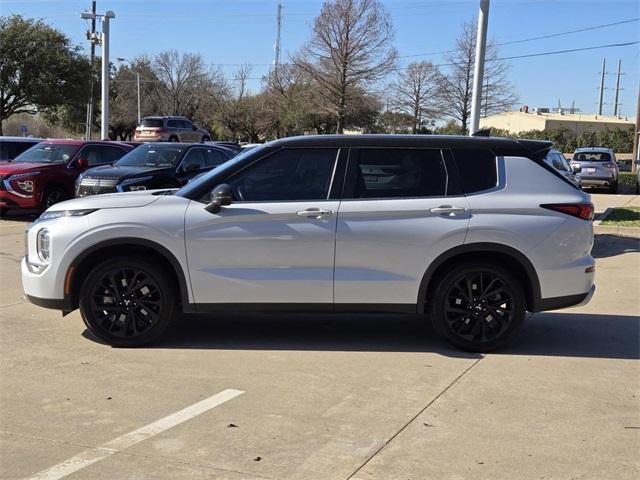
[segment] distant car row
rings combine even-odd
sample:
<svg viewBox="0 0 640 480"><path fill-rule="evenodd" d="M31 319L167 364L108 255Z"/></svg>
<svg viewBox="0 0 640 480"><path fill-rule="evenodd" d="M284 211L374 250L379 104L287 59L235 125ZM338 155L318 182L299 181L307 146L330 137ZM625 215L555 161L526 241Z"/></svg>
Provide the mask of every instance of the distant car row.
<svg viewBox="0 0 640 480"><path fill-rule="evenodd" d="M145 144L103 141L55 140L0 136L0 214L11 208L43 210L58 202L72 197L150 189L179 188L188 182L227 161L240 151L241 147L233 142L209 142L209 132L199 129L184 117L146 117L136 131L135 140L155 140ZM560 151L551 148L544 160L578 187L604 187L614 194L618 188L619 167L612 149L598 147L578 148L569 163ZM248 144L241 148L252 148L256 144Z"/></svg>
<svg viewBox="0 0 640 480"><path fill-rule="evenodd" d="M192 178L216 167L236 155L240 149L238 145L230 142L192 143L148 143L137 145L122 142L98 141L22 139L18 148L18 139L0 139L0 144L13 144L5 151L15 153L20 149L27 148L13 158L3 158L0 164L0 213L4 214L9 209L30 209L43 210L60 201L73 197L112 192L140 190L155 188L179 188Z"/></svg>

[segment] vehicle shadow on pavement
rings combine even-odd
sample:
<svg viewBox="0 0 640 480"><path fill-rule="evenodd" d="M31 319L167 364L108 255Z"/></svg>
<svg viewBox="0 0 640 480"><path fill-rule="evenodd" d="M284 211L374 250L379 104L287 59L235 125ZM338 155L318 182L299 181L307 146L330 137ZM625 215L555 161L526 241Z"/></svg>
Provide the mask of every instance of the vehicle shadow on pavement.
<svg viewBox="0 0 640 480"><path fill-rule="evenodd" d="M601 358L620 359L640 359L640 317L631 315L617 315L559 312L546 312L531 315L526 321L518 338L509 346L495 353L502 354Z"/></svg>
<svg viewBox="0 0 640 480"><path fill-rule="evenodd" d="M166 336L151 348L204 349L344 351L393 352L431 352L458 358L480 358L480 355L457 350L438 337L431 324L420 317L408 315L374 314L329 315L325 314L221 314L216 316L208 315L185 315L176 322Z"/></svg>
<svg viewBox="0 0 640 480"><path fill-rule="evenodd" d="M640 252L640 239L607 234L599 234L594 236L594 245L591 253L594 258L604 258L611 257L627 253L631 253Z"/></svg>
<svg viewBox="0 0 640 480"><path fill-rule="evenodd" d="M455 349L437 335L430 323L421 317L406 315L326 315L223 314L214 317L210 315L190 315L181 317L162 340L147 348L261 350L356 351L381 352L429 352L457 358L480 358L480 354L469 353ZM640 359L640 318L636 316L559 312L548 312L530 315L518 337L509 346L492 353L500 355L518 355L626 359ZM83 336L97 341L89 332L85 331Z"/></svg>

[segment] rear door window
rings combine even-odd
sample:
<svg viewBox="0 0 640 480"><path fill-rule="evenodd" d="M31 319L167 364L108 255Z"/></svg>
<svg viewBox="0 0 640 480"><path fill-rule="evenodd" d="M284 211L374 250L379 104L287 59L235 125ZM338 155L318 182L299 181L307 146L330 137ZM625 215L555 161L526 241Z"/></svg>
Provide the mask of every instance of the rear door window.
<svg viewBox="0 0 640 480"><path fill-rule="evenodd" d="M178 120L168 120L167 122L167 126L170 128L182 128L182 122Z"/></svg>
<svg viewBox="0 0 640 480"><path fill-rule="evenodd" d="M447 187L447 173L441 150L437 149L383 148L374 149L363 148L351 150L344 198L348 199L371 198L407 198L445 196Z"/></svg>
<svg viewBox="0 0 640 480"><path fill-rule="evenodd" d="M489 150L479 149L453 149L453 155L458 169L461 189L464 194L468 194L494 188L497 184L497 164L495 154Z"/></svg>

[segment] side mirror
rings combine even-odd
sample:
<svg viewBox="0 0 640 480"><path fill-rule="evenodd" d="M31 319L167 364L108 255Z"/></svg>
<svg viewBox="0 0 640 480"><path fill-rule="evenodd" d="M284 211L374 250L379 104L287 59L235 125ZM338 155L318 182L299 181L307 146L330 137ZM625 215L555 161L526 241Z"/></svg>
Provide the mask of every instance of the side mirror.
<svg viewBox="0 0 640 480"><path fill-rule="evenodd" d="M232 202L232 192L231 187L227 184L220 184L213 189L210 195L210 203L205 206L205 210L209 212L214 214L220 211L222 206L230 205Z"/></svg>
<svg viewBox="0 0 640 480"><path fill-rule="evenodd" d="M194 131L198 130L198 127L197 126L192 124L192 130Z"/></svg>
<svg viewBox="0 0 640 480"><path fill-rule="evenodd" d="M573 173L579 173L583 170L582 169L581 165L577 164L571 164L571 166Z"/></svg>
<svg viewBox="0 0 640 480"><path fill-rule="evenodd" d="M79 170L83 170L87 168L88 166L88 161L84 158L81 157L80 159L79 157L75 163L76 168Z"/></svg>

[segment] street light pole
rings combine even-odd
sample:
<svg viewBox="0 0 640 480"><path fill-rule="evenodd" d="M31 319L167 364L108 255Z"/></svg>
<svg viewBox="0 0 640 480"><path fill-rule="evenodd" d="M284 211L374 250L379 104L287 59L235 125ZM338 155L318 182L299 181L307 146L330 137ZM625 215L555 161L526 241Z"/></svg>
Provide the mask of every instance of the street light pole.
<svg viewBox="0 0 640 480"><path fill-rule="evenodd" d="M110 19L115 18L115 15L113 11L108 11L103 15L102 22L102 80L101 103L101 140L109 139L109 132L108 128L109 122L109 27Z"/></svg>
<svg viewBox="0 0 640 480"><path fill-rule="evenodd" d="M482 92L484 69L486 47L487 29L489 10L489 0L480 0L480 5L477 32L475 61L471 110L471 124L469 130L470 136L479 130L479 124L481 108Z"/></svg>
<svg viewBox="0 0 640 480"><path fill-rule="evenodd" d="M137 122L139 126L141 119L141 106L140 83L140 77L139 72L136 68L135 73L136 73L137 93ZM115 59L119 62L125 62L129 63L132 71L134 71L134 65L129 59L119 57Z"/></svg>

